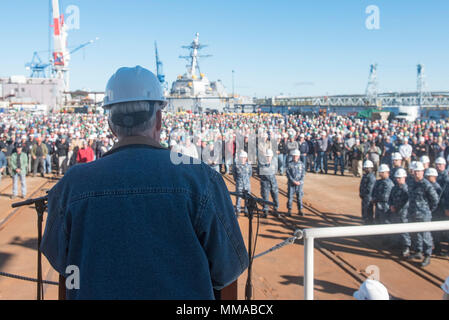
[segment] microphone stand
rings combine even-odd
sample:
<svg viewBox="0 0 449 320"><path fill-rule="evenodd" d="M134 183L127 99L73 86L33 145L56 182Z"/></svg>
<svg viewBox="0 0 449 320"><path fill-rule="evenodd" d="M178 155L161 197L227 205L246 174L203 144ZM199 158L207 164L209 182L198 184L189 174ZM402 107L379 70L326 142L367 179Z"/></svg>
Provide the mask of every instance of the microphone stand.
<svg viewBox="0 0 449 320"><path fill-rule="evenodd" d="M242 193L236 192L230 192L230 194L245 199L245 204L248 210L248 255L249 259L248 270L248 275L246 284L245 289L245 300L251 300L252 296L252 265L253 261L252 252L252 221L254 212L257 210L257 204L264 204L272 206L276 206L273 202L267 201L263 199L257 198L251 195L246 189Z"/></svg>
<svg viewBox="0 0 449 320"><path fill-rule="evenodd" d="M48 200L47 196L37 198L33 199L28 199L24 201L13 203L12 206L14 208L27 205L35 204L35 208L37 212L38 219L37 223L38 233L38 237L37 254L38 252L37 261L37 300L43 300L43 289L42 270L42 266L41 259L42 255L40 247L42 238L42 231L43 217L44 213L47 208L47 200Z"/></svg>

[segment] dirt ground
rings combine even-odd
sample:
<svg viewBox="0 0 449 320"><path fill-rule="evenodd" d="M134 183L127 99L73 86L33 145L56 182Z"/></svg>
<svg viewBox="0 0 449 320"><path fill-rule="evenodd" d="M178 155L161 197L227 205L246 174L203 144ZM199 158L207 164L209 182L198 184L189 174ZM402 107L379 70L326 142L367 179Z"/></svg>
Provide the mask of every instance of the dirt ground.
<svg viewBox="0 0 449 320"><path fill-rule="evenodd" d="M353 273L365 275L367 267L376 266L381 280L395 299L441 299L442 290L374 249L363 245L357 239L347 238L343 239L317 241L318 245L324 245L340 258L348 262L354 268ZM8 197L11 193L11 178L4 178L0 184L0 271L35 278L36 274L37 219L34 207L30 206L22 209L5 223L1 224L13 210L10 206L13 201ZM295 244L289 245L256 259L253 265L253 300L276 299L303 300L304 252L302 240L298 240ZM359 178L314 174L306 174L304 202L323 212L328 216L338 220L341 225L357 225L361 223L358 193ZM315 248L315 299L321 300L352 299L353 292L357 290L360 284L354 276L340 268L319 250ZM259 232L255 254L261 253L291 236L296 228L324 227L330 226L329 222L307 210L305 217L298 217L295 204L292 217L280 219L270 216L266 219L260 219ZM0 299L36 299L36 283L0 276ZM46 178L28 178L28 197L36 191L34 198L43 195L55 182L50 182L44 185ZM428 270L442 278L449 276L449 258L433 258ZM286 178L278 176L280 208L281 213L286 213ZM57 274L43 256L43 275L46 280L57 281ZM238 280L238 295L243 301L247 276L246 271ZM52 285L45 285L45 299L57 299L57 287ZM240 216L239 221L244 239L247 244L248 218ZM252 193L260 195L260 182L256 179L252 179ZM234 186L228 178L224 179L230 191L234 191ZM254 231L257 227L255 218Z"/></svg>

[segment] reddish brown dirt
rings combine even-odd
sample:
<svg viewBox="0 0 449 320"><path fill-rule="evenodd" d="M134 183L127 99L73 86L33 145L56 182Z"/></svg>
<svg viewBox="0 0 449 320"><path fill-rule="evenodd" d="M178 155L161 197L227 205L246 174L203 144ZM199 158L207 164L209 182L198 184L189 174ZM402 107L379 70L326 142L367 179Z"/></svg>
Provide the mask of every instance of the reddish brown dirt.
<svg viewBox="0 0 449 320"><path fill-rule="evenodd" d="M442 295L441 289L413 273L376 250L361 243L355 238L316 241L351 264L359 275L366 275L365 270L370 265L376 265L380 271L380 279L394 297L402 299L440 299ZM301 240L255 260L253 267L253 298L262 300L267 299L303 299L303 271L304 252ZM360 225L360 202L358 198L358 178L324 175L306 174L304 202L325 213L329 217L336 218L341 225ZM36 214L33 207L27 207L22 210L0 230L0 271L36 278ZM315 249L315 299L352 299L353 292L358 289L360 283L352 276L343 270L317 249ZM306 210L307 217L299 217L294 208L293 217L278 219L270 216L266 219L261 219L256 254L266 250L291 236L295 228L325 227L333 224ZM36 284L0 276L0 299L36 299ZM11 178L4 178L0 185L0 223L12 210L10 205L13 201L9 199ZM449 276L449 258L433 258L431 264L426 269L442 278ZM46 280L57 281L57 274L43 257L43 275ZM28 178L28 196L46 180L41 178ZM247 276L246 272L238 279L239 299L244 299L244 289ZM55 286L46 285L45 299L57 299L57 291ZM248 218L241 216L239 221L245 242L247 241ZM260 185L258 179L252 179L252 192L260 196ZM286 178L277 176L280 190L286 192ZM280 193L280 212L286 212L286 197ZM234 192L234 185L226 179L229 190ZM42 190L34 196L43 195L46 191ZM54 182L43 187L50 188ZM254 220L254 231L257 229Z"/></svg>
<svg viewBox="0 0 449 320"><path fill-rule="evenodd" d="M34 206L26 206L21 209L4 225L0 231L0 271L32 278L36 278L37 254L37 216ZM0 276L0 299L36 299L36 283ZM12 200L9 197L12 191L7 185L12 183L12 178L4 178L1 183L0 190L6 188L3 194L0 198L0 223L12 210L11 203L24 200L19 198ZM39 177L31 178L27 177L28 197L35 191L40 190L32 197L38 197L45 194L45 189L51 188L56 182L51 182L40 188L47 179ZM43 276L45 280L57 281L58 276L43 255ZM57 298L57 287L50 285L44 285L45 295L45 299L53 299Z"/></svg>

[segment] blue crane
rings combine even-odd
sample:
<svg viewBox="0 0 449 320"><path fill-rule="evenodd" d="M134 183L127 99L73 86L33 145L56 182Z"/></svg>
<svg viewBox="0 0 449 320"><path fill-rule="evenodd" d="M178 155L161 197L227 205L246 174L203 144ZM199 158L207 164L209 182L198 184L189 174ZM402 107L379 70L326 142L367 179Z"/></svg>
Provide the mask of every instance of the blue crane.
<svg viewBox="0 0 449 320"><path fill-rule="evenodd" d="M49 63L42 63L42 61L40 57L39 56L38 52L34 52L31 62L25 64L26 70L31 70L31 74L30 77L33 78L38 78L40 77L45 78L46 76L46 69L53 64Z"/></svg>
<svg viewBox="0 0 449 320"><path fill-rule="evenodd" d="M35 78L46 78L47 76L47 71L46 73L47 68L53 65L53 61L51 61L47 63L43 63L38 53L39 52L34 52L33 57L31 61L25 64L26 70L30 70L31 72L30 78ZM98 36L95 40L91 40L78 46L70 51L69 54L72 54L89 45L93 43L98 40L99 40ZM39 51L42 52L46 52L44 51Z"/></svg>
<svg viewBox="0 0 449 320"><path fill-rule="evenodd" d="M79 50L99 40L98 36L95 40L91 40L78 46L72 50L71 49L70 54L74 53Z"/></svg>

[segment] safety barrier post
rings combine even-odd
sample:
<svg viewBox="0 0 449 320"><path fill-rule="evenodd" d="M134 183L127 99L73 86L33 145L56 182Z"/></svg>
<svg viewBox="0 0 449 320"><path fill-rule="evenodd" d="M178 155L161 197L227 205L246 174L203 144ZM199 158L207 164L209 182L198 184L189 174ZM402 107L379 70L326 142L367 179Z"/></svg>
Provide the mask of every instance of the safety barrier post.
<svg viewBox="0 0 449 320"><path fill-rule="evenodd" d="M449 230L449 221L440 221L436 222L428 222L408 223L381 225L357 226L316 228L306 229L303 231L304 245L304 300L314 300L314 239L329 238L362 236L379 235L405 233L412 233L428 231L442 231Z"/></svg>
<svg viewBox="0 0 449 320"><path fill-rule="evenodd" d="M313 300L314 290L314 237L306 237L304 241L305 253L305 257L306 257L304 265L304 300Z"/></svg>

